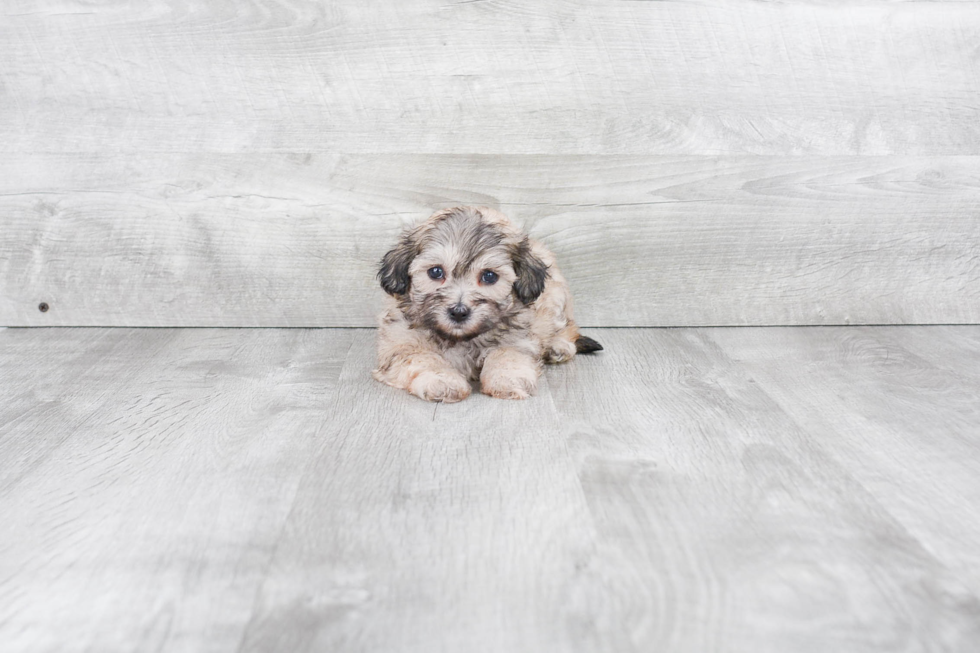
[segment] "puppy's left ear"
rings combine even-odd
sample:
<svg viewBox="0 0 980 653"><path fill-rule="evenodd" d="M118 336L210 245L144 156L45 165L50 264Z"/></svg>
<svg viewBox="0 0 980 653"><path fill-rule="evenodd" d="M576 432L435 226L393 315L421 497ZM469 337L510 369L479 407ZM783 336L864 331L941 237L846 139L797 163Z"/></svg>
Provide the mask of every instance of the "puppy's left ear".
<svg viewBox="0 0 980 653"><path fill-rule="evenodd" d="M526 237L512 251L513 266L517 277L513 286L513 290L522 303L529 304L535 301L544 290L545 282L549 276L548 267L543 261L532 253L529 241Z"/></svg>
<svg viewBox="0 0 980 653"><path fill-rule="evenodd" d="M385 254L381 262L377 276L383 289L389 294L397 296L407 294L411 281L409 273L409 268L416 254L415 244L410 234L405 234L401 238L397 246Z"/></svg>

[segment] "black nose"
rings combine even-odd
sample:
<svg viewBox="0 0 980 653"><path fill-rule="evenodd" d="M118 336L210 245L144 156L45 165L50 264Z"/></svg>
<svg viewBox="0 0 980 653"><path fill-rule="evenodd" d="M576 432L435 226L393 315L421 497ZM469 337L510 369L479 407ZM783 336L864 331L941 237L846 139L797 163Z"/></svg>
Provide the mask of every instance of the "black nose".
<svg viewBox="0 0 980 653"><path fill-rule="evenodd" d="M464 322L468 317L471 309L460 303L452 307L449 311L449 315L452 321L459 323Z"/></svg>

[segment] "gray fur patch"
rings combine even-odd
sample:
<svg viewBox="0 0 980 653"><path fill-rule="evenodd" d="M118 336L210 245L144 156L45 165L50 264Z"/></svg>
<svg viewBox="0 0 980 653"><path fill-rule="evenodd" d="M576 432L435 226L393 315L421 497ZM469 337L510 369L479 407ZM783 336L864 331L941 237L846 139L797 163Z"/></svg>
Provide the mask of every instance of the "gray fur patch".
<svg viewBox="0 0 980 653"><path fill-rule="evenodd" d="M475 259L503 243L505 236L496 226L485 222L482 215L477 210L468 208L454 211L440 217L426 237L427 243L437 243L450 246L459 254L459 260L452 273L454 277L461 277L469 271Z"/></svg>

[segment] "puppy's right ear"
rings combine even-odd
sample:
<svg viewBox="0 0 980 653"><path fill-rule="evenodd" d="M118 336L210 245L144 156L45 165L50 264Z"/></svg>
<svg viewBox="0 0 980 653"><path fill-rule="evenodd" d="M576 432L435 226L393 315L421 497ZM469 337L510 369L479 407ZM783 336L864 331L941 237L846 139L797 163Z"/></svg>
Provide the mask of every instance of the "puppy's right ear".
<svg viewBox="0 0 980 653"><path fill-rule="evenodd" d="M385 254L381 262L377 276L383 289L390 295L404 295L409 290L411 279L409 273L409 267L416 254L416 250L412 238L408 235L403 235L397 246Z"/></svg>

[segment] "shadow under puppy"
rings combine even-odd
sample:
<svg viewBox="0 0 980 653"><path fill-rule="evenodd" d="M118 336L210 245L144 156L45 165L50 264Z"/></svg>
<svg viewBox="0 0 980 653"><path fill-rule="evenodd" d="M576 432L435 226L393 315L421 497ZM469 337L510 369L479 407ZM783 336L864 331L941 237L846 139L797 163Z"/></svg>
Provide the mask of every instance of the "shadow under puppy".
<svg viewBox="0 0 980 653"><path fill-rule="evenodd" d="M541 244L527 237L500 212L484 207L456 207L437 212L418 226L405 230L396 246L383 257L377 277L388 296L380 321L378 344L378 368L372 373L377 380L430 401L457 402L471 394L470 380L479 380L483 392L498 398L523 399L535 393L543 362L563 363L577 354L602 350L600 343L580 334L572 316L572 300L568 285L556 266L554 255Z"/></svg>

